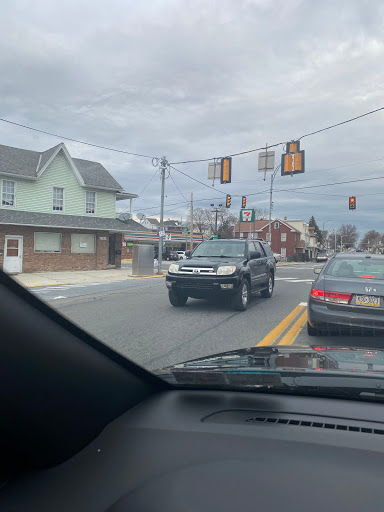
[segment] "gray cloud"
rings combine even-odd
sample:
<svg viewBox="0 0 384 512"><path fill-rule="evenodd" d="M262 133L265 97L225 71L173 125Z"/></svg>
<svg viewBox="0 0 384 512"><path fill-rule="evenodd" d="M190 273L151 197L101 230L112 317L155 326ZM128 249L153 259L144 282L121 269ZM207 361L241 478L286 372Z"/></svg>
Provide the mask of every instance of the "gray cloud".
<svg viewBox="0 0 384 512"><path fill-rule="evenodd" d="M356 1L321 2L293 0L225 1L151 1L138 4L132 1L68 1L61 5L43 0L32 2L16 0L2 6L3 27L0 42L1 76L0 80L1 116L45 130L98 144L156 156L166 155L170 161L217 156L291 139L383 105L384 43L382 39L384 6L380 0ZM383 114L379 114L302 140L302 148L306 150L307 173L299 176L276 178L275 188L292 190L274 194L274 214L283 216L308 219L313 213L320 223L329 219L328 228L352 221L361 233L369 229L384 231L381 220L384 180L304 190L299 194L292 191L298 187L384 175L384 160L343 167L348 164L383 158L382 137ZM249 196L248 205L267 207L269 179L265 182L257 171L257 153L233 159L233 184L209 189L173 171L171 176L187 198L193 190L196 206L206 206L226 193ZM67 142L71 155L101 161L128 191L139 193L155 174L150 159L141 159ZM0 123L0 143L39 150L57 145L58 139ZM135 210L158 214L160 184L156 176L135 204ZM172 181L167 179L166 217L187 215L187 205ZM206 163L175 166L208 185ZM357 195L358 210L352 213L347 210L347 195ZM240 200L233 198L234 212L239 208ZM276 149L279 163L282 146Z"/></svg>

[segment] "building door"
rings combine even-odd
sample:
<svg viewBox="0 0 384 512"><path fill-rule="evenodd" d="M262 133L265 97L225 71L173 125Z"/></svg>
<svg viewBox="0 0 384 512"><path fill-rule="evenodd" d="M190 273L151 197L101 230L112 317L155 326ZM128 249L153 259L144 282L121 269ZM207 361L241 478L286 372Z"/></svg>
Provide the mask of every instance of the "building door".
<svg viewBox="0 0 384 512"><path fill-rule="evenodd" d="M3 267L4 271L10 273L18 273L22 272L23 248L23 236L5 236L4 262Z"/></svg>
<svg viewBox="0 0 384 512"><path fill-rule="evenodd" d="M108 264L111 265L115 265L115 234L110 234L109 237L109 245Z"/></svg>

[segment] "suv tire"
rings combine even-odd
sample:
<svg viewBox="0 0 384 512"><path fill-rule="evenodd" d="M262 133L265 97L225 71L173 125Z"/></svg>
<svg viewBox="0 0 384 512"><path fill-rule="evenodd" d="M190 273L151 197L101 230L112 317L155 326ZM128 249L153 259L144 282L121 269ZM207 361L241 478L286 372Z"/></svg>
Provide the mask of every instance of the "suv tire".
<svg viewBox="0 0 384 512"><path fill-rule="evenodd" d="M176 307L182 307L186 304L188 297L189 296L181 295L177 292L172 290L169 290L169 300L172 305Z"/></svg>
<svg viewBox="0 0 384 512"><path fill-rule="evenodd" d="M267 286L268 287L261 291L261 296L265 298L269 298L272 296L273 292L274 284L274 280L272 274L270 274L268 278Z"/></svg>
<svg viewBox="0 0 384 512"><path fill-rule="evenodd" d="M234 309L240 311L244 311L247 309L250 297L250 288L249 283L247 279L243 279L236 293L233 297L232 301L232 305Z"/></svg>

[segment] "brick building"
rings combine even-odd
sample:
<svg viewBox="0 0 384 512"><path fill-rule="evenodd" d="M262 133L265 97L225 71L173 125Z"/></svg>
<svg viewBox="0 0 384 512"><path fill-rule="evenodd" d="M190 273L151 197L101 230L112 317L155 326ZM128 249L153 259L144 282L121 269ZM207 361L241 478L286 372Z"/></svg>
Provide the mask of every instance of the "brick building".
<svg viewBox="0 0 384 512"><path fill-rule="evenodd" d="M41 271L105 269L111 267L120 267L123 235L127 231L139 231L143 228L135 221L116 218L116 200L133 199L137 195L124 192L121 186L100 163L85 160L73 159L63 143L42 153L0 145L0 183L1 187L0 216L0 268L10 273Z"/></svg>
<svg viewBox="0 0 384 512"><path fill-rule="evenodd" d="M271 224L271 248L274 253L282 254L281 255L283 259L290 257L291 259L294 253L302 253L304 249L301 243L301 232L286 222L280 219L274 219ZM257 220L254 222L238 222L235 227L234 234L235 238L247 238L250 236L256 238L262 238L265 240L269 241L269 220Z"/></svg>

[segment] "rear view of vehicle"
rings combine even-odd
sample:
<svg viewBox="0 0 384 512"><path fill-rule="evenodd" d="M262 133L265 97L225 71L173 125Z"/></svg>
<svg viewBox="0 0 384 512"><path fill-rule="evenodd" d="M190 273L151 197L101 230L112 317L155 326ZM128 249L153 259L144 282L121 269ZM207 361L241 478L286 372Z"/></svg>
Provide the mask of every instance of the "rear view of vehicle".
<svg viewBox="0 0 384 512"><path fill-rule="evenodd" d="M335 331L342 332L347 329L355 328L372 330L384 336L384 255L337 254L324 267L319 273L319 277L312 286L308 302L308 335L314 335Z"/></svg>

